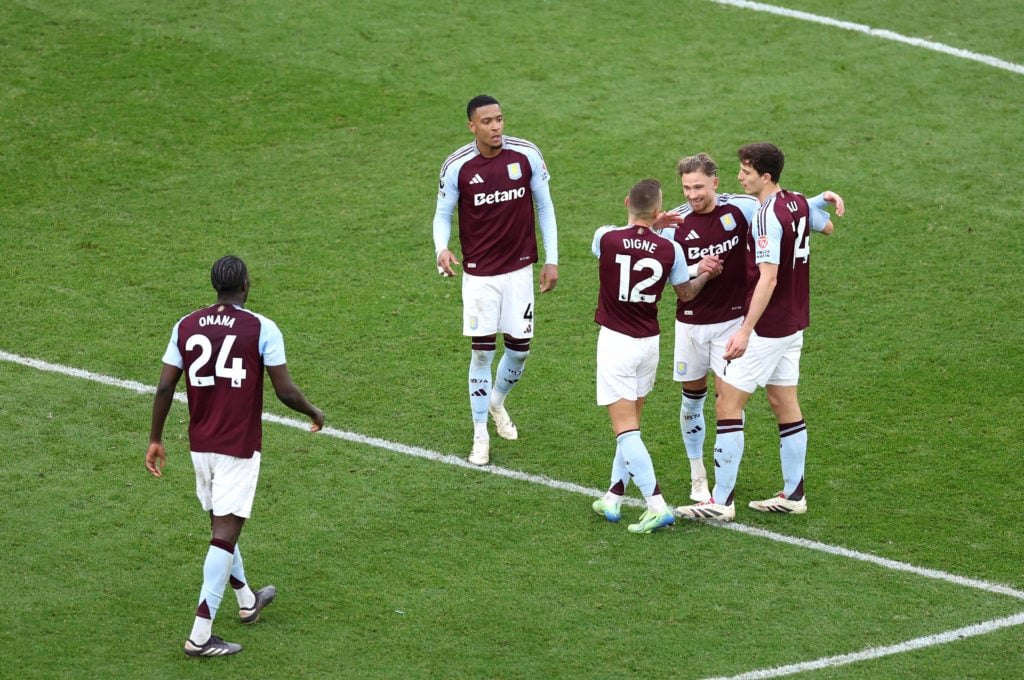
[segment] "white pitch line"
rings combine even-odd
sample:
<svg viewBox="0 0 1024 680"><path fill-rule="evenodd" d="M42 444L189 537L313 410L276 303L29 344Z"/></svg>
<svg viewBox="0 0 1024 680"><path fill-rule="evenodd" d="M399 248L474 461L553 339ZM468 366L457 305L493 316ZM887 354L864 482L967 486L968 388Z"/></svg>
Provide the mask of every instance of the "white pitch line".
<svg viewBox="0 0 1024 680"><path fill-rule="evenodd" d="M753 671L727 678L716 678L708 680L758 680L781 677L807 671L839 666L947 643L1024 623L1024 612L1011 616L985 622L884 647L874 647L857 652L773 668ZM1024 592L1006 586L916 566L832 545L784 535L737 523L710 523L714 526L807 549L866 562L888 569L948 582L957 585L1024 600ZM325 426L319 434L433 461L497 475L586 496L595 497L603 494L604 490L494 466L476 467L463 458ZM141 394L154 393L155 387L132 381L123 380L83 370L25 357L0 350L0 359L44 371L53 372L130 390ZM309 422L264 412L264 421L308 431ZM626 498L623 503L635 506L644 505L639 499ZM185 394L175 393L175 400L186 402Z"/></svg>
<svg viewBox="0 0 1024 680"><path fill-rule="evenodd" d="M710 525L810 550L861 561L892 570L947 582L959 586L1024 600L1024 592L1005 585L965 577L937 570L917 566L841 547L801 538L789 536L734 522L725 523L705 522ZM464 458L329 427L323 428L319 434L429 460L474 470L586 496L595 497L602 495L605 490L491 465L480 467L471 464ZM44 371L53 372L130 390L142 394L153 394L156 387L132 381L124 380L62 365L25 357L0 350L0 359ZM309 422L266 412L262 416L264 421L308 431ZM639 507L644 505L640 499L627 497L623 504ZM178 402L186 403L185 395L179 392L174 397Z"/></svg>
<svg viewBox="0 0 1024 680"><path fill-rule="evenodd" d="M862 33L870 36L902 43L981 63L990 66L1019 74L1024 74L1024 66L986 55L922 39L905 36L885 29L877 29L866 25L844 21L810 13L747 0L710 0L718 4L759 11L821 24L833 27Z"/></svg>
<svg viewBox="0 0 1024 680"><path fill-rule="evenodd" d="M748 672L733 676L710 678L704 680L761 680L782 677L808 671L825 669L912 651L989 633L1005 628L1024 624L1024 611L1014 615L964 627L887 646L870 648L852 653L823 658L812 661Z"/></svg>

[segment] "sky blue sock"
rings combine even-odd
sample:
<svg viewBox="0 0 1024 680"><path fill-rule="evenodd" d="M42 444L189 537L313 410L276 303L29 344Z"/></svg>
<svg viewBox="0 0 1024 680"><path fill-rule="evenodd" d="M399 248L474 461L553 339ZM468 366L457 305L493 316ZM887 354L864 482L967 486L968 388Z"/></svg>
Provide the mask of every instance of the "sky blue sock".
<svg viewBox="0 0 1024 680"><path fill-rule="evenodd" d="M621 446L617 443L615 455L613 462L611 475L610 488L615 487L617 483L621 482L624 496L625 491L629 484L629 473L621 451Z"/></svg>
<svg viewBox="0 0 1024 680"><path fill-rule="evenodd" d="M630 430L619 435L617 439L625 465L633 481L638 487L645 498L653 495L657 484L653 463L648 451L643 441L639 430Z"/></svg>
<svg viewBox="0 0 1024 680"><path fill-rule="evenodd" d="M255 603L255 597L246 580L243 561L238 545L236 544L232 562L231 571L229 580L236 595L240 608L249 608Z"/></svg>
<svg viewBox="0 0 1024 680"><path fill-rule="evenodd" d="M794 423L784 424L779 424L780 442L780 458L784 485L783 494L788 498L800 487L804 477L807 442L807 430L805 421L801 420Z"/></svg>
<svg viewBox="0 0 1024 680"><path fill-rule="evenodd" d="M743 420L718 420L717 425L717 431L715 445L715 484L712 495L716 503L726 505L732 503L740 462L743 456L744 444Z"/></svg>
<svg viewBox="0 0 1024 680"><path fill-rule="evenodd" d="M520 379L523 373L526 360L529 355L529 351L523 352L506 348L496 369L494 390L503 394L508 394Z"/></svg>
<svg viewBox="0 0 1024 680"><path fill-rule="evenodd" d="M495 353L495 350L473 350L468 377L468 383L469 399L472 413L473 421L477 423L487 423L491 386L491 367Z"/></svg>
<svg viewBox="0 0 1024 680"><path fill-rule="evenodd" d="M234 552L234 547L217 539L212 539L203 567L203 583L200 596L200 607L205 600L209 614L209 618L213 621L219 608L231 572Z"/></svg>
<svg viewBox="0 0 1024 680"><path fill-rule="evenodd" d="M691 392L683 389L680 413L680 425L683 441L687 456L691 461L702 458L706 431L705 420L703 412L706 398L707 390L698 392Z"/></svg>

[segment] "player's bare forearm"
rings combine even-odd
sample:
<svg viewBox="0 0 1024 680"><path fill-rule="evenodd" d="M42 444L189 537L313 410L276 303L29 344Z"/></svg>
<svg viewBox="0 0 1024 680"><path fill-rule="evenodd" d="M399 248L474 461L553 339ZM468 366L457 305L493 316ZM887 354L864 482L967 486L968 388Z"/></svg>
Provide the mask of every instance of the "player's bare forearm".
<svg viewBox="0 0 1024 680"><path fill-rule="evenodd" d="M162 441L162 435L173 397L173 390L167 395L163 394L158 390L153 403L150 434L149 439L150 443L158 443Z"/></svg>
<svg viewBox="0 0 1024 680"><path fill-rule="evenodd" d="M153 404L150 437L150 443L158 443L162 441L162 436L166 419L172 404L176 386L183 370L168 364L164 364L154 398Z"/></svg>
<svg viewBox="0 0 1024 680"><path fill-rule="evenodd" d="M281 402L293 410L304 414L309 417L313 424L311 431L316 432L322 428L324 421L324 415L322 411L311 403L297 386L292 384L277 391L275 384L276 394Z"/></svg>
<svg viewBox="0 0 1024 680"><path fill-rule="evenodd" d="M322 428L324 421L324 415L322 411L311 403L291 378L286 364L274 366L267 366L267 371L275 390L275 394L281 402L293 410L307 415L313 423L310 431L314 432L318 431Z"/></svg>
<svg viewBox="0 0 1024 680"><path fill-rule="evenodd" d="M697 296L706 284L710 277L709 273L701 273L698 276L678 285L673 285L679 299L683 302L688 302Z"/></svg>

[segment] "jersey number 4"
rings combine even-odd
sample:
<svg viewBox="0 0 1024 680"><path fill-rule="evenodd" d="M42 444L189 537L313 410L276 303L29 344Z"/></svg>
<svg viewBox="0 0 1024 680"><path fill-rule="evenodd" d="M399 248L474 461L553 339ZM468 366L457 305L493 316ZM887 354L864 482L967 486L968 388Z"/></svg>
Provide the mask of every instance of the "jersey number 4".
<svg viewBox="0 0 1024 680"><path fill-rule="evenodd" d="M656 295L643 292L649 287L655 284L662 278L663 266L656 258L643 257L634 262L628 254L619 254L614 258L619 267L619 279L618 300L624 302L633 302L654 303L657 299ZM640 272L645 271L650 271L651 275L630 287L632 271Z"/></svg>
<svg viewBox="0 0 1024 680"><path fill-rule="evenodd" d="M213 355L213 347L211 341L207 336L200 334L189 336L185 346L186 351L191 351L197 347L201 350L199 357L189 365L188 376L190 384L195 387L213 387L216 378L230 379L231 387L240 387L247 374L240 357L231 357L231 351L237 336L231 335L225 336L217 356L214 368L214 375L198 375L208 364Z"/></svg>
<svg viewBox="0 0 1024 680"><path fill-rule="evenodd" d="M793 231L795 236L795 242L793 256L793 266L796 267L798 260L802 260L804 264L808 264L810 251L809 244L809 233L807 227L807 217L800 217L800 219L792 224Z"/></svg>

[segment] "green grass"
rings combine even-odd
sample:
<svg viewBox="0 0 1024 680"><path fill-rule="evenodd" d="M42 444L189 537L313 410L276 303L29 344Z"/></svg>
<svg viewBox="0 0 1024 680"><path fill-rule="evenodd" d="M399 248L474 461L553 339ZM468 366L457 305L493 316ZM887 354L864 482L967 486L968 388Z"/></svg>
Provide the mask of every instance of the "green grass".
<svg viewBox="0 0 1024 680"><path fill-rule="evenodd" d="M596 270L589 246L595 227L623 220L622 198L637 178L659 177L671 206L682 201L673 170L678 157L706 149L722 166L722 190L736 191L734 150L752 139L772 139L788 153L782 185L809 193L833 187L849 204L834 236L814 240L812 324L805 345L801 399L810 428L807 517L757 517L741 506L737 520L749 526L1021 589L1019 516L1020 400L1024 186L1017 168L1024 76L877 38L701 1L677 3L527 2L471 7L450 3L141 3L124 0L98 4L21 2L0 3L1 233L0 350L153 385L170 328L181 315L210 301L208 266L228 251L246 258L255 281L249 307L276 319L286 336L290 371L336 429L458 456L467 454L470 434L458 282L436 277L430 233L437 173L444 156L469 139L462 114L467 98L484 91L503 101L509 132L539 143L551 170L561 250L560 286L537 300L538 330L525 378L508 401L522 439L493 442L492 459L500 466L596 489L606 485L613 446L607 415L594 404ZM198 592L207 527L194 497L182 405L176 403L168 426L169 470L164 480L151 479L142 467L152 397L4 362L0 366L0 570L6 585L0 632L1 677L442 677L725 676L898 643L1019 612L1018 600L729 531L688 524L644 538L598 520L585 496L269 424L257 507L241 541L251 579L278 585L282 596L253 629L234 624L229 594L215 630L247 648L231 661L191 662L180 653ZM1016 32L1024 9L978 0L950 3L923 16L888 3L797 0L786 5L1024 63ZM804 676L826 678L1017 677L1019 627ZM644 432L669 503L685 503L688 483L677 427L678 395L667 368L672 332L663 335L663 371L645 412ZM762 393L748 407L747 450L736 494L741 501L778 491L776 427ZM293 416L268 394L267 410Z"/></svg>

